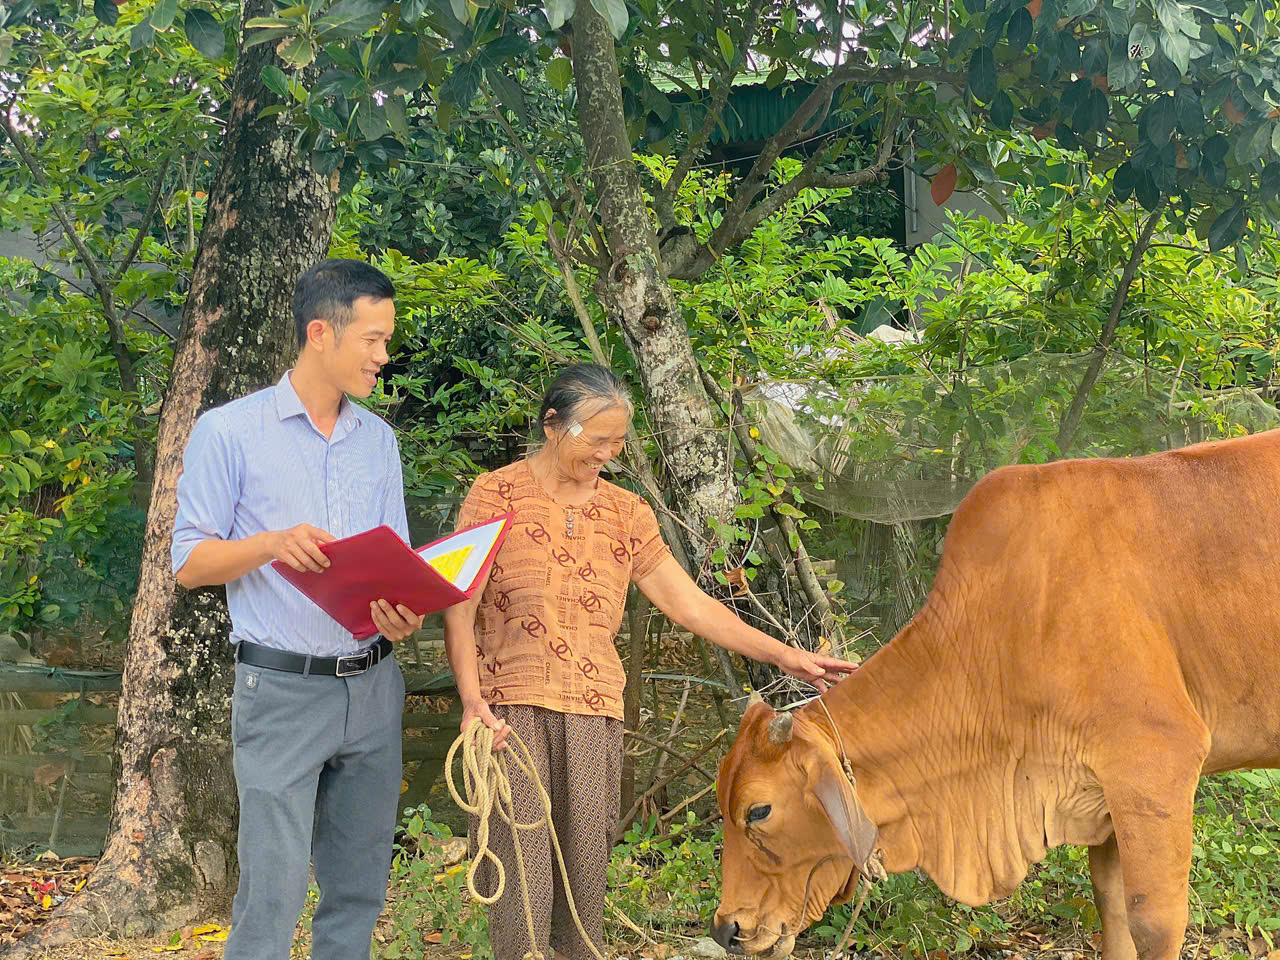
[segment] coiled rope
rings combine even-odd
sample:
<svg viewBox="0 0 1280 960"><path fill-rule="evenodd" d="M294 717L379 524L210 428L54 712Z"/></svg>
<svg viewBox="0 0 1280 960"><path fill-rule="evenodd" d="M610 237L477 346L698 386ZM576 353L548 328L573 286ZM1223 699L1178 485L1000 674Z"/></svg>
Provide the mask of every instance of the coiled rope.
<svg viewBox="0 0 1280 960"><path fill-rule="evenodd" d="M490 906L502 897L507 881L505 866L489 845L490 816L495 812L511 829L518 877L531 949L525 955L525 960L547 960L537 944L520 833L546 827L561 874L569 910L580 936L597 960L606 960L584 928L577 911L564 857L552 818L551 798L539 775L527 745L514 730L508 732L506 750L495 753L492 748L494 732L475 717L468 726L453 742L446 756L446 781L449 791L459 808L478 818L475 850L466 874L467 889L476 902ZM535 792L542 808L542 815L530 823L517 822L513 803L509 762L525 775ZM476 885L476 873L486 858L492 863L498 878L493 895L483 895ZM454 780L454 758L460 749L462 754L463 785L465 796L461 795Z"/></svg>

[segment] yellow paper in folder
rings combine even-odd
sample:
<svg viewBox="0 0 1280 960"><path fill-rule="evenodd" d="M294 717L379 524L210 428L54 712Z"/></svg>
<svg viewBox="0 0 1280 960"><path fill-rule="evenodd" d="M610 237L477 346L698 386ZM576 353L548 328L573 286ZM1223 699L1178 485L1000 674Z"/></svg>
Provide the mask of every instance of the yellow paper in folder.
<svg viewBox="0 0 1280 960"><path fill-rule="evenodd" d="M468 545L458 549L431 557L427 561L435 570L452 583L457 584L459 576L468 557L474 549L474 545Z"/></svg>

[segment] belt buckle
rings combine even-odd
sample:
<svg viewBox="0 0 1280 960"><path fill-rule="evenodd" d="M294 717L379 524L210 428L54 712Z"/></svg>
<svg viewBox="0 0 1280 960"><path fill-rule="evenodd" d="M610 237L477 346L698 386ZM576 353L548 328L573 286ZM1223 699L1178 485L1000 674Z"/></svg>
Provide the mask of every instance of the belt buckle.
<svg viewBox="0 0 1280 960"><path fill-rule="evenodd" d="M370 669L372 659L371 652L367 650L359 654L339 657L335 666L335 676L339 678L358 675ZM345 664L350 661L359 661L362 665L352 669L345 669Z"/></svg>

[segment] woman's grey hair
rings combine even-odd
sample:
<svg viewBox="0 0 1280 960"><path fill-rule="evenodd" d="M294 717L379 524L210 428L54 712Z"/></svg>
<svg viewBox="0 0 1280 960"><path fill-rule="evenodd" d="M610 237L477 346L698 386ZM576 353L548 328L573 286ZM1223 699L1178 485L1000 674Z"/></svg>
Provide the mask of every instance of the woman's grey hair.
<svg viewBox="0 0 1280 960"><path fill-rule="evenodd" d="M566 429L574 423L581 423L601 412L616 406L626 408L629 417L634 415L634 405L627 385L608 368L591 362L568 367L559 373L544 395L539 418L539 427L544 428Z"/></svg>

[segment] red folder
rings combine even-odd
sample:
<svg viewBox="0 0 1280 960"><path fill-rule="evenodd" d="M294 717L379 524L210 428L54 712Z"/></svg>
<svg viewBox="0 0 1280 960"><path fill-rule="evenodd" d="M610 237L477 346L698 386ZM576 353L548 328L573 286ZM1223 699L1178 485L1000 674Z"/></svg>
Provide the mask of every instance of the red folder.
<svg viewBox="0 0 1280 960"><path fill-rule="evenodd" d="M515 515L510 513L456 532L413 551L390 527L383 525L359 534L318 545L332 565L322 572L300 572L277 560L270 566L358 639L364 639L379 632L370 615L370 602L379 599L405 606L419 615L434 613L471 597L487 581L487 574ZM501 527L465 591L432 567L420 554L499 522Z"/></svg>

